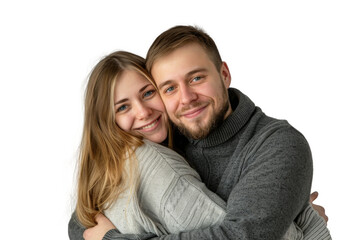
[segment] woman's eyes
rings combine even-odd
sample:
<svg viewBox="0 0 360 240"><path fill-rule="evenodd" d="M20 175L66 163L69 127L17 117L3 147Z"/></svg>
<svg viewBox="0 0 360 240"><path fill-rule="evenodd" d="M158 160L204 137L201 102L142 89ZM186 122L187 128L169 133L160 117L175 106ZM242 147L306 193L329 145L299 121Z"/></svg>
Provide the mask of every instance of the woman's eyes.
<svg viewBox="0 0 360 240"><path fill-rule="evenodd" d="M149 91L145 91L142 96L143 96L143 100L144 98L145 100L151 98L156 92L156 90L147 90ZM130 108L131 104L131 102L127 103L129 104L124 104L120 106L116 109L116 112L124 112Z"/></svg>
<svg viewBox="0 0 360 240"><path fill-rule="evenodd" d="M148 90L150 91L146 91L143 95L144 98L147 98L152 96L153 94L154 96L155 90Z"/></svg>
<svg viewBox="0 0 360 240"><path fill-rule="evenodd" d="M126 105L121 105L121 106L117 108L116 112L122 112L126 110L127 108L128 110L128 106Z"/></svg>

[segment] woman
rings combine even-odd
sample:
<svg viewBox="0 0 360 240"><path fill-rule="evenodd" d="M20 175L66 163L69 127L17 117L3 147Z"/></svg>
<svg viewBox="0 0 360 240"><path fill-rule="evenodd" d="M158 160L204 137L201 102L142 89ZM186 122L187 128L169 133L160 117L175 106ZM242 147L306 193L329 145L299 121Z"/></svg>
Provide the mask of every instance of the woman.
<svg viewBox="0 0 360 240"><path fill-rule="evenodd" d="M140 234L149 232L158 235L183 231L209 226L221 222L225 215L225 202L213 193L209 191L201 181L199 176L186 162L182 157L171 150L156 143L167 142L171 147L170 128L164 106L153 82L145 70L144 61L141 57L125 52L116 52L107 56L96 65L91 74L86 91L85 104L85 120L81 146L76 213L78 219L83 226L90 227L96 225L95 217L100 213L104 213L122 233ZM294 222L288 230L283 239L303 239L302 232ZM305 218L304 222L310 222L311 218Z"/></svg>
<svg viewBox="0 0 360 240"><path fill-rule="evenodd" d="M199 227L208 226L222 220L225 214L225 204L219 197L207 190L196 172L177 154L169 149L153 143L161 143L167 140L169 125L164 106L156 90L155 86L144 69L144 59L127 52L116 52L102 59L93 70L89 79L85 99L85 117L84 128L80 152L80 164L78 184L78 199L76 209L76 213L79 220L85 227L95 226L95 215L104 212L122 233L135 233L152 232L158 235ZM181 216L183 209L188 209L188 214ZM196 203L189 200L196 197ZM143 138L151 141L142 141Z"/></svg>

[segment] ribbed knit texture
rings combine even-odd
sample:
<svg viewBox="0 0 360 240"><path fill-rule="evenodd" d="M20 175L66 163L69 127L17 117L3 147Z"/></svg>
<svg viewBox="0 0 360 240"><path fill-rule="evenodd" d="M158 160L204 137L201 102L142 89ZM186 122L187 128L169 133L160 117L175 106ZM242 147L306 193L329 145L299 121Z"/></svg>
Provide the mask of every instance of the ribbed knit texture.
<svg viewBox="0 0 360 240"><path fill-rule="evenodd" d="M120 232L125 233L146 233L150 232L159 235L207 227L222 222L225 215L225 202L215 194L209 191L201 181L199 176L188 164L182 157L175 152L161 145L145 140L143 145L136 149L136 155L139 167L139 183L137 191L132 193L128 192L118 198L118 199L110 208L105 211L105 215L110 219Z"/></svg>
<svg viewBox="0 0 360 240"><path fill-rule="evenodd" d="M310 205L309 204L298 218L296 222L303 232L303 235L307 237L303 239L314 240L330 240L332 239L329 231L323 218L319 216L318 212L314 211Z"/></svg>

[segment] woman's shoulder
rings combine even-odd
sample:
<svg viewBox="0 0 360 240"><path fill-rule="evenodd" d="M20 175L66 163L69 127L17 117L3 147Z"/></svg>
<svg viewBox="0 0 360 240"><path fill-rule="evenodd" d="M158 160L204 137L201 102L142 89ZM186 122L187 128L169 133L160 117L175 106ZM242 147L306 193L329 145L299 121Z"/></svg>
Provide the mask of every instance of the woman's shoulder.
<svg viewBox="0 0 360 240"><path fill-rule="evenodd" d="M152 168L156 166L160 166L169 170L171 169L181 175L186 174L196 174L194 170L192 169L188 163L183 157L173 150L169 148L159 144L152 142L148 140L144 140L144 144L136 150L136 155L138 159L140 166Z"/></svg>
<svg viewBox="0 0 360 240"><path fill-rule="evenodd" d="M162 145L145 139L144 141L143 139L144 144L136 150L136 153L137 155L142 154L153 154L158 156L156 157L166 160L170 158L171 159L185 161L185 160L183 157L173 150L167 147Z"/></svg>

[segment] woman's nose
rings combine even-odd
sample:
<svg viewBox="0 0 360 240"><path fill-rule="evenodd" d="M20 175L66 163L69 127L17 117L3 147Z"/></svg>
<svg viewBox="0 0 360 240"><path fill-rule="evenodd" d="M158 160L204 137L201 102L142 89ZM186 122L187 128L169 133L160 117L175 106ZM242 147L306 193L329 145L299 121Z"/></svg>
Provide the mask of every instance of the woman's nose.
<svg viewBox="0 0 360 240"><path fill-rule="evenodd" d="M152 113L152 112L151 108L142 103L137 103L135 109L136 107L136 118L141 119L145 119L151 115Z"/></svg>

